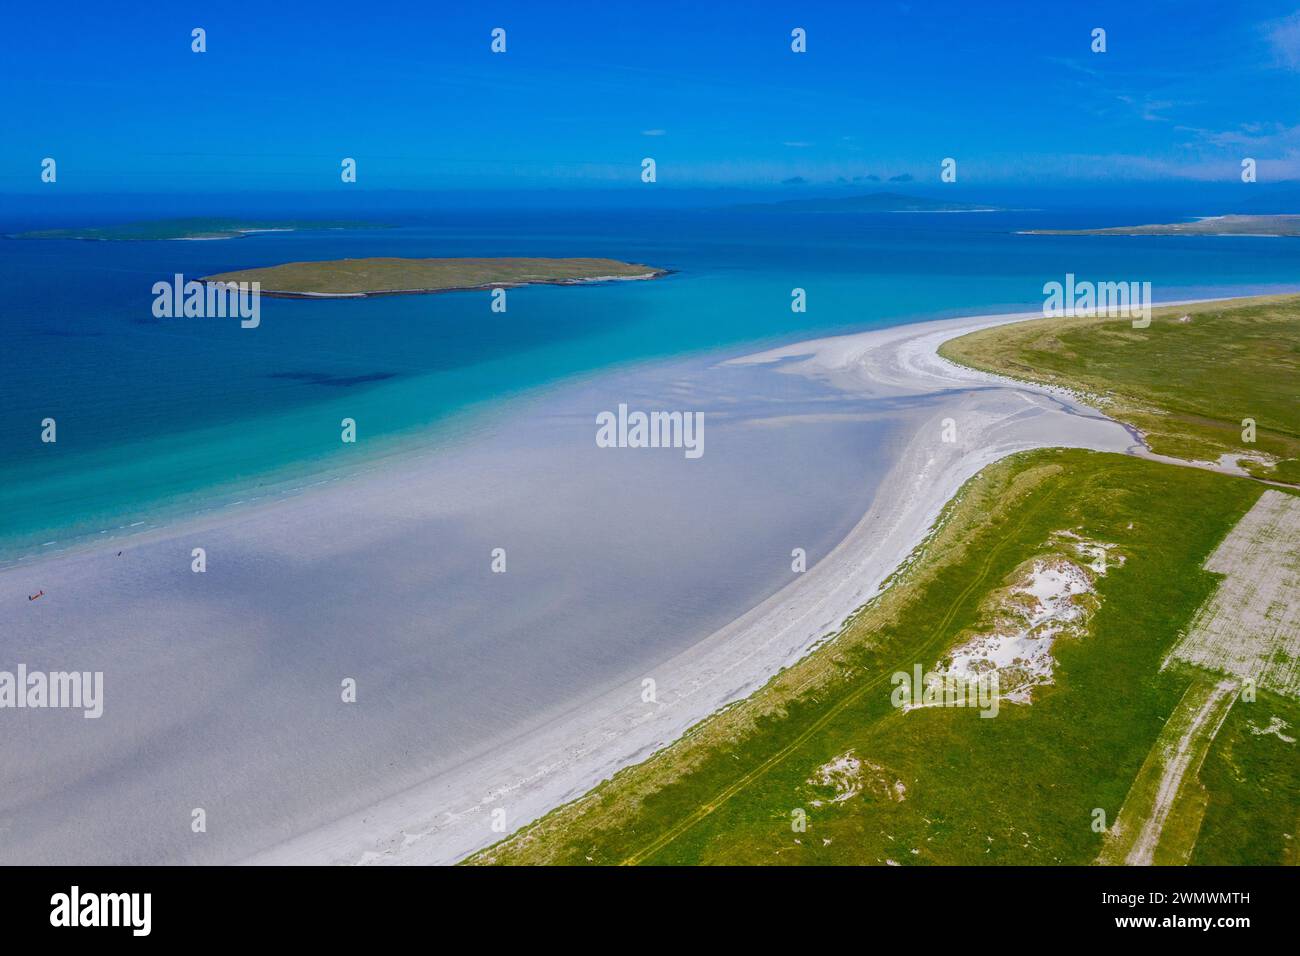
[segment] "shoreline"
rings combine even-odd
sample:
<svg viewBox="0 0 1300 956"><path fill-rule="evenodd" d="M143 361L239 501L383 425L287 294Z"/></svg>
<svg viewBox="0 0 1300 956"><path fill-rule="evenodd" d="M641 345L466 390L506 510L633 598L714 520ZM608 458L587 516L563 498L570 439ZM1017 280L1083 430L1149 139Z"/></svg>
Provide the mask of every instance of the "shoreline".
<svg viewBox="0 0 1300 956"><path fill-rule="evenodd" d="M387 773L396 788L376 801L365 796L377 783L357 780L340 790L357 809L319 825L302 826L302 813L248 821L257 851L220 857L215 862L280 863L454 863L588 790L624 767L642 760L721 708L748 695L838 631L844 620L878 593L879 587L928 535L937 517L965 480L994 460L1030 448L1066 445L1121 452L1135 450L1133 435L1075 398L953 365L935 354L940 342L978 328L1043 317L1039 311L935 320L795 343L715 362L714 369L766 368L884 403L924 398L910 422L915 426L863 515L809 571L649 671L660 686L655 706L640 703L640 677L600 691L556 699L495 740L484 730L456 762L436 769L414 765ZM320 548L358 574L368 552L323 527L316 541L284 515L325 514L343 490L322 489L281 508L278 503L196 527L208 541L245 544L245 532L264 523L297 530L298 540L258 528L287 552ZM194 578L186 573L150 599L150 614L174 622L168 631L143 619L131 627L138 636L189 633L183 600ZM825 404L800 406L783 393L774 397L772 415L746 423L752 429L828 418ZM368 506L388 529L377 529L366 544L381 545L410 521L397 505L370 489ZM963 435L957 446L938 443L940 422L949 415L958 420ZM425 483L398 487L438 487L435 460L406 469ZM322 666L298 658L280 680L304 681ZM114 599L92 581L91 594L106 601L90 620L111 622ZM49 567L90 572L98 559L84 555ZM491 830L490 810L508 809L508 832ZM132 638L116 649L147 657L147 645ZM306 634L292 607L280 613ZM126 587L151 589L147 580L130 580ZM254 604L239 587L229 592ZM94 797L80 790L68 799ZM433 733L419 725L404 730ZM336 720L332 711L315 719ZM306 775L299 788L312 790Z"/></svg>
<svg viewBox="0 0 1300 956"><path fill-rule="evenodd" d="M935 354L940 342L980 328L1043 317L1035 312L938 320L803 342L728 360L727 365L770 365L788 374L807 375L845 389L901 396L923 383L942 391L966 387L954 400L973 414L978 437L964 452L931 441L950 406L937 407L907 445L870 506L847 536L808 572L655 671L660 701L652 708L639 702L640 685L617 688L572 713L527 733L451 775L431 779L385 801L241 861L250 864L451 864L466 858L676 740L693 725L750 694L840 630L845 620L880 593L881 586L929 535L940 513L967 480L992 461L1029 448L1066 445L1122 452L1133 447L1133 438L1122 426L1069 399L948 363ZM1054 419L1020 436L1004 422L1023 405ZM490 810L509 807L508 833L492 832L487 824ZM1000 410L980 398L994 395ZM1076 435L1062 432L1074 422Z"/></svg>
<svg viewBox="0 0 1300 956"><path fill-rule="evenodd" d="M815 558L833 548L864 509L882 470L845 443L863 431L881 441L889 423L808 425L778 430L749 427L748 420L795 407L820 412L833 397L813 386L788 387L767 370L711 371L706 357L620 370L548 390L457 448L381 465L375 474L322 486L293 499L142 535L120 554L103 546L1 574L0 603L12 658L34 668L103 671L107 705L102 719L68 726L55 715L0 743L10 797L0 803L17 833L0 856L11 862L230 863L384 799L434 775L449 776L532 728L554 721L695 643L789 580L788 540L798 540ZM613 452L594 443L593 415L621 401L652 408L669 401L708 411L708 452L701 463L672 452ZM208 807L215 825L197 841L173 812L178 801ZM340 679L358 680L358 706L340 706ZM509 549L508 575L490 574L491 551ZM191 573L191 548L207 551L207 574ZM747 556L730 567L717 566L718 553ZM40 786L17 787L31 775Z"/></svg>
<svg viewBox="0 0 1300 956"><path fill-rule="evenodd" d="M989 464L1015 453L1041 447L1079 447L1154 458L1133 430L1091 408L1065 390L1038 386L960 366L937 355L942 342L982 328L1044 318L1040 311L944 319L801 342L729 360L725 364L780 364L783 371L809 375L852 389L885 385L887 390L913 387L917 376L937 379L944 387L1003 388L1031 405L1036 396L1097 427L1091 443L1050 426L1040 440L1009 437L985 445L978 454L940 460L919 433L890 471L875 501L842 542L809 572L659 669L656 680L679 689L654 709L628 703L639 687L610 692L561 727L550 725L517 738L513 753L494 753L459 781L431 780L351 816L240 861L252 865L446 865L460 862L566 803L583 796L609 777L674 742L700 721L756 691L778 673L836 635L859 609L874 599L931 534L942 512L964 483ZM486 832L489 811L508 802L512 809L506 833ZM1169 307L1253 297L1237 296L1157 303ZM431 816L429 806L453 807ZM872 355L893 345L893 354Z"/></svg>

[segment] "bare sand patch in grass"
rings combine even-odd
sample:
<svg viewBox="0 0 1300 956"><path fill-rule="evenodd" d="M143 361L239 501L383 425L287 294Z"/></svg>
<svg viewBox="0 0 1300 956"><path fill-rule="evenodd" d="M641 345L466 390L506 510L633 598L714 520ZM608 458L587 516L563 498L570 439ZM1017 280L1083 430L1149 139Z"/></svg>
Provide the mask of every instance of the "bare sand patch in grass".
<svg viewBox="0 0 1300 956"><path fill-rule="evenodd" d="M849 752L818 768L817 772L808 782L816 786L834 788L835 794L830 800L835 803L847 801L862 790L861 774L862 766L861 761ZM813 801L814 806L819 805L821 801Z"/></svg>
<svg viewBox="0 0 1300 956"><path fill-rule="evenodd" d="M1290 727L1289 722L1273 714L1267 726L1261 726L1253 721L1247 721L1247 727L1252 735L1259 736L1272 735L1277 737L1284 743L1292 744L1296 742L1296 737L1290 736L1283 732Z"/></svg>
<svg viewBox="0 0 1300 956"><path fill-rule="evenodd" d="M1189 664L1255 681L1258 687L1293 697L1300 697L1300 565L1300 498L1268 489L1228 535L1205 563L1206 569L1227 575L1216 592L1196 614L1187 634L1176 646L1166 661Z"/></svg>
<svg viewBox="0 0 1300 956"><path fill-rule="evenodd" d="M906 797L907 789L902 780L898 779L882 765L868 759L858 758L852 750L820 766L807 783L816 787L834 788L835 794L829 800L833 803L843 803L860 794L894 802L902 802ZM810 802L815 807L823 806L824 801L818 799Z"/></svg>
<svg viewBox="0 0 1300 956"><path fill-rule="evenodd" d="M941 681L946 674L970 680L997 671L1001 701L1029 704L1035 687L1053 684L1055 661L1052 651L1056 640L1063 636L1082 636L1095 602L1095 577L1104 575L1111 564L1123 564L1123 555L1111 555L1114 545L1087 540L1069 530L1054 534L1052 543L1068 554L1055 553L1037 557L1016 570L1014 584L991 595L984 613L989 624L960 642L941 661L930 677Z"/></svg>

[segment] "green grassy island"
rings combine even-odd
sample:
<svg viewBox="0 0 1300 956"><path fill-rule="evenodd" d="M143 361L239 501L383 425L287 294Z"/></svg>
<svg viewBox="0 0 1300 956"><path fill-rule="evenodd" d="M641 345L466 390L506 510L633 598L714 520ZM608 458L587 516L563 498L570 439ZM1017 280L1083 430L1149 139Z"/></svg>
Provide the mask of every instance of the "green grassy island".
<svg viewBox="0 0 1300 956"><path fill-rule="evenodd" d="M294 263L224 273L205 277L206 282L260 282L263 295L291 298L348 297L428 293L540 284L566 285L615 280L651 279L667 274L667 269L603 258L500 258L370 258Z"/></svg>

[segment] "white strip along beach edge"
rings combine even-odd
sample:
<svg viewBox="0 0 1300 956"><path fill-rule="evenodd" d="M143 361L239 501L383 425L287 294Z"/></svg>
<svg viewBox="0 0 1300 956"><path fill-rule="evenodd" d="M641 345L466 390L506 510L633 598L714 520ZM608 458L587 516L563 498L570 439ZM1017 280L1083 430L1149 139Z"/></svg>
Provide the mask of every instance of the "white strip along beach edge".
<svg viewBox="0 0 1300 956"><path fill-rule="evenodd" d="M875 397L929 398L933 412L907 445L866 514L830 554L768 599L654 671L658 702L641 704L639 683L619 688L475 760L361 811L300 835L240 862L262 865L337 864L452 864L582 795L623 768L645 760L704 718L758 690L781 670L800 660L872 597L929 532L947 502L979 470L1011 454L1041 447L1073 447L1153 457L1129 430L1064 391L1016 382L949 363L936 353L943 342L980 329L1044 317L1039 312L951 318L807 341L731 360L735 364L779 364L781 372L812 377L849 392ZM490 824L493 808L508 808L507 832L494 832ZM944 418L956 422L957 442L941 441ZM1159 303L1179 306L1210 300Z"/></svg>

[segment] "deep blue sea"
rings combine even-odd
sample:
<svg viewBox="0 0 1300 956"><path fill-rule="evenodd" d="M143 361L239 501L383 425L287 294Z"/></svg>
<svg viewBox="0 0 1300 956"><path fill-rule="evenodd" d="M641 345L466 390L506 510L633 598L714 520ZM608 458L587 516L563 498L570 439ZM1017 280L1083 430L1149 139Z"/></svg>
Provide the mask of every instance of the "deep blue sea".
<svg viewBox="0 0 1300 956"><path fill-rule="evenodd" d="M717 209L650 211L459 210L402 219L389 228L268 233L217 241L0 240L4 358L0 366L0 563L59 550L187 513L282 491L413 448L452 440L534 390L623 365L690 353L744 351L764 344L943 316L1040 308L1043 284L1071 272L1081 279L1151 281L1157 301L1300 287L1300 241L1274 238L1056 237L1017 235L1017 230L1169 221L1174 211L1133 208L1010 212L830 214ZM243 330L234 319L154 319L151 287L157 281L295 261L371 256L600 256L642 262L676 271L659 281L511 289L505 314L493 312L486 291L327 302L263 299L261 327ZM340 442L340 420L357 421L358 443ZM791 289L806 289L807 312L791 312ZM57 421L57 443L40 441L45 418ZM48 224L0 220L0 233Z"/></svg>

